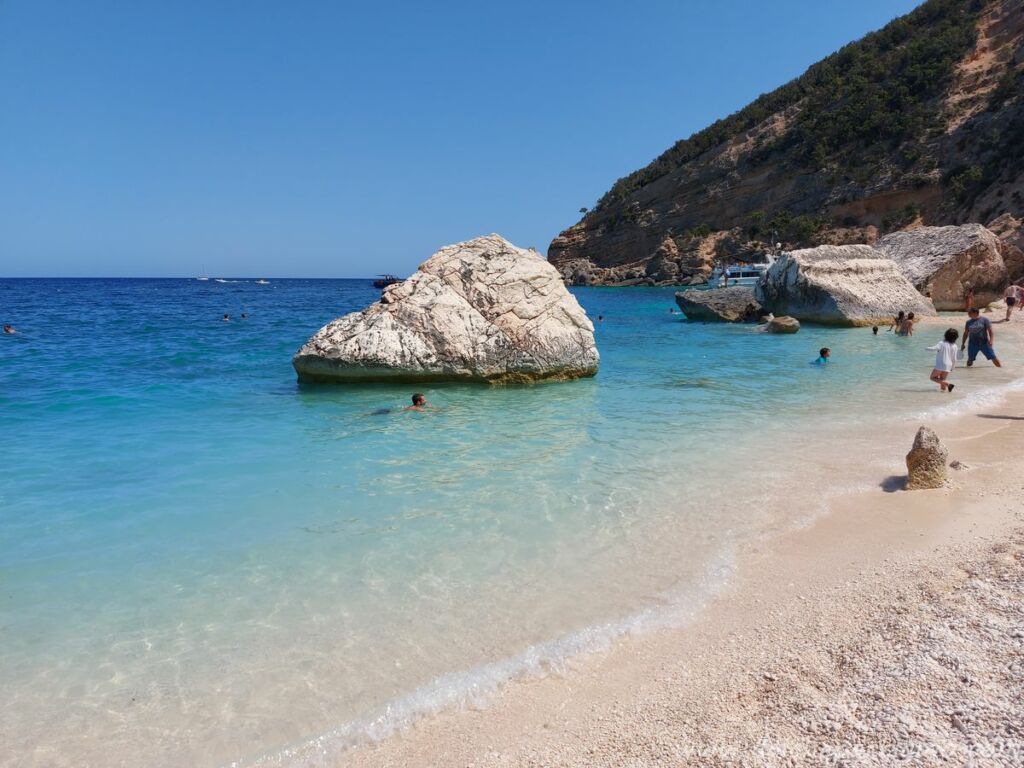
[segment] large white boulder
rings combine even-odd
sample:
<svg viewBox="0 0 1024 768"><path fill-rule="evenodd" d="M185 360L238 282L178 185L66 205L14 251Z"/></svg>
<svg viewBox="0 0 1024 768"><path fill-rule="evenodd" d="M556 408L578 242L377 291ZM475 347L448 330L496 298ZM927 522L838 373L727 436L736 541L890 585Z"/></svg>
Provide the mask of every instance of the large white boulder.
<svg viewBox="0 0 1024 768"><path fill-rule="evenodd" d="M762 306L776 315L788 315L801 321L847 326L863 326L886 322L901 310L921 316L935 315L934 307L921 295L893 262L869 245L823 245L818 247L787 252L774 262L755 288L755 296Z"/></svg>
<svg viewBox="0 0 1024 768"><path fill-rule="evenodd" d="M595 375L599 361L592 324L573 295L565 288L560 273L535 251L518 248L494 234L440 249L408 279L385 288L379 301L365 309L336 319L313 335L294 356L293 363L300 379L345 382L459 380L506 382L572 378Z"/></svg>
<svg viewBox="0 0 1024 768"><path fill-rule="evenodd" d="M975 306L984 307L1001 297L1009 278L1003 255L1003 246L996 234L980 224L973 223L959 226L920 227L909 231L894 232L878 241L874 246L895 262L920 292L930 292L935 307L940 310L962 310L969 290L974 290Z"/></svg>

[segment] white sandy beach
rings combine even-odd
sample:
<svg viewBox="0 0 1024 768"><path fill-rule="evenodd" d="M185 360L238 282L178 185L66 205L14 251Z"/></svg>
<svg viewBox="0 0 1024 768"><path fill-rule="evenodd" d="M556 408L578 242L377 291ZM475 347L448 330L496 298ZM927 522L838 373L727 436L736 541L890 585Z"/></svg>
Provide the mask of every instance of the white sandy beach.
<svg viewBox="0 0 1024 768"><path fill-rule="evenodd" d="M734 579L686 627L631 636L605 652L579 657L550 677L513 681L481 708L444 712L389 740L349 751L340 763L349 766L568 766L755 765L1024 765L1024 516L1019 505L1024 489L1024 394L1011 392L1000 405L933 424L951 454L970 468L952 472L950 489L893 493L893 480L879 477L879 489L842 497L823 518L742 551ZM901 458L911 446L913 428L901 442L878 447ZM809 466L806 480L811 487L840 481Z"/></svg>

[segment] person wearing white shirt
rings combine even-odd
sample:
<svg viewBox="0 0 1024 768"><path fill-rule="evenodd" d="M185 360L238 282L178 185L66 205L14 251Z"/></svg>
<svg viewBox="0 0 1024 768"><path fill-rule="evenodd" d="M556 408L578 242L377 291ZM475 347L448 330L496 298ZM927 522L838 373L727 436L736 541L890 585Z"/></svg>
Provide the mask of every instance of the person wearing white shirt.
<svg viewBox="0 0 1024 768"><path fill-rule="evenodd" d="M956 342L959 337L958 330L951 328L945 332L943 341L926 349L936 351L935 366L929 379L938 384L942 392L952 392L955 385L947 381L950 372L955 368L957 357L957 351Z"/></svg>

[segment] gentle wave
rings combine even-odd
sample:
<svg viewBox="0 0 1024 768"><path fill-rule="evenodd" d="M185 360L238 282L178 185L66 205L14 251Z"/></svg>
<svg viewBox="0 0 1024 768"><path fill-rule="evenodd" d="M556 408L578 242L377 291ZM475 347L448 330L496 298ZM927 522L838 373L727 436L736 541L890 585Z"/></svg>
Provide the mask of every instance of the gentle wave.
<svg viewBox="0 0 1024 768"><path fill-rule="evenodd" d="M937 418L949 418L975 412L983 408L998 406L1004 402L1009 394L1016 392L1024 391L1024 378L1019 378L1007 383L983 388L950 402L937 406L931 407L908 416L908 420L932 419Z"/></svg>
<svg viewBox="0 0 1024 768"><path fill-rule="evenodd" d="M306 741L251 761L243 760L230 763L231 768L274 766L285 768L322 768L333 764L342 753L354 747L383 740L410 727L422 718L458 707L484 707L505 684L514 680L537 678L561 671L570 660L583 655L608 650L614 641L633 634L683 626L695 617L706 602L723 588L734 571L734 554L728 551L720 554L709 564L697 585L666 596L663 605L649 607L624 619L595 625L528 648L520 654L472 669L443 675L409 694L390 703L375 715L351 721Z"/></svg>

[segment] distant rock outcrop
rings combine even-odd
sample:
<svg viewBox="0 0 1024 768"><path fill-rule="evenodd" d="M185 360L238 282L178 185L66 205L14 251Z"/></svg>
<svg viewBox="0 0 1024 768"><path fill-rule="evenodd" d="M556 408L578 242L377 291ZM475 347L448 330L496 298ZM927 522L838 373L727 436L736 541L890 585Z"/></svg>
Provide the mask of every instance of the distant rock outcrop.
<svg viewBox="0 0 1024 768"><path fill-rule="evenodd" d="M755 298L753 288L745 286L732 287L703 290L689 290L676 293L676 303L687 317L692 320L728 322L755 322L763 313L762 308Z"/></svg>
<svg viewBox="0 0 1024 768"><path fill-rule="evenodd" d="M464 380L495 382L522 382L590 376L597 372L599 360L592 324L574 297L567 291L558 272L535 251L518 248L496 234L443 248L421 265L413 277L384 289L381 299L364 310L341 317L318 331L294 356L293 363L300 379L346 382L391 381Z"/></svg>
<svg viewBox="0 0 1024 768"><path fill-rule="evenodd" d="M1024 219L1024 8L1021 0L923 0L916 9L817 62L802 75L688 137L682 136L645 167L623 176L576 223L564 229L550 244L548 257L565 275L579 261L591 262L595 283L616 283L627 270L645 275L668 236L679 250L681 270L710 269L710 261L750 260L735 253L737 243L744 252L763 253L780 241L786 250L827 244L872 243L876 234L902 229L917 222L936 225L989 222L1003 214ZM726 247L691 249L694 241L714 242L719 236L727 239ZM1014 280L1024 278L1024 245L1017 245L1022 257ZM650 273L665 274L659 264Z"/></svg>
<svg viewBox="0 0 1024 768"><path fill-rule="evenodd" d="M787 252L775 262L755 288L755 296L762 305L776 315L789 315L799 320L833 325L860 326L885 322L902 310L922 316L934 315L935 311L892 261L870 246L864 245L825 246Z"/></svg>
<svg viewBox="0 0 1024 768"><path fill-rule="evenodd" d="M1024 280L1024 227L1021 220L1005 212L989 223L987 228L1000 239L1001 252L1007 269L1009 282L1020 284Z"/></svg>
<svg viewBox="0 0 1024 768"><path fill-rule="evenodd" d="M977 307L985 306L1001 297L1008 281L1008 274L1002 253L1003 247L998 237L981 224L967 224L959 226L921 227L908 231L895 232L880 239L874 246L894 262L921 293L930 292L935 308L941 310L962 310L969 290L973 290Z"/></svg>
<svg viewBox="0 0 1024 768"><path fill-rule="evenodd" d="M800 325L799 321L792 317L786 316L780 317L773 317L766 325L764 330L769 333L784 334L790 334L797 333L800 329Z"/></svg>
<svg viewBox="0 0 1024 768"><path fill-rule="evenodd" d="M945 487L948 475L947 465L948 451L933 430L925 426L921 426L916 434L912 448L905 458L908 471L907 490L931 489Z"/></svg>

